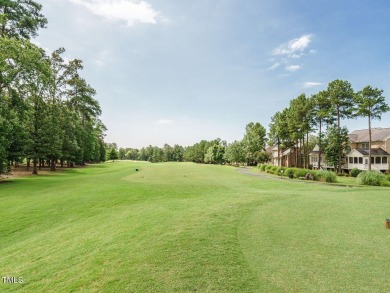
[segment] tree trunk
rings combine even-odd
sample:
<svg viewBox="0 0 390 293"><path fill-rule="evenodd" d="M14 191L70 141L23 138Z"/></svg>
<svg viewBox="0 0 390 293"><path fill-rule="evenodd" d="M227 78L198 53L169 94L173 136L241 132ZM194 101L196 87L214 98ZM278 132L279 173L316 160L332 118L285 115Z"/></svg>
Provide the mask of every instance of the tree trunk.
<svg viewBox="0 0 390 293"><path fill-rule="evenodd" d="M27 162L26 170L29 171L30 167L30 163L31 159L29 158L28 157Z"/></svg>
<svg viewBox="0 0 390 293"><path fill-rule="evenodd" d="M34 158L33 161L33 169L32 174L34 175L38 174L37 167L38 162L37 159Z"/></svg>
<svg viewBox="0 0 390 293"><path fill-rule="evenodd" d="M299 151L300 162L300 166L301 168L305 168L306 161L305 160L305 137L303 134L303 137L301 141L300 152Z"/></svg>
<svg viewBox="0 0 390 293"><path fill-rule="evenodd" d="M53 156L50 161L50 170L52 171L56 171L56 160Z"/></svg>
<svg viewBox="0 0 390 293"><path fill-rule="evenodd" d="M338 173L341 173L341 156L342 158L341 149L341 145L339 145L338 152ZM340 111L338 107L337 111L338 125L338 139L340 139L340 134L341 136L340 129Z"/></svg>
<svg viewBox="0 0 390 293"><path fill-rule="evenodd" d="M369 163L368 170L371 171L371 120L370 115L368 115L369 129Z"/></svg>
<svg viewBox="0 0 390 293"><path fill-rule="evenodd" d="M298 167L299 163L298 164L299 156L298 157L299 149L299 139L297 143L296 142L296 147L294 147L295 157L295 166L293 167Z"/></svg>
<svg viewBox="0 0 390 293"><path fill-rule="evenodd" d="M319 145L318 166L318 170L320 170L321 166L320 161L321 163L321 159L322 143L321 137L322 131L322 122L320 122L319 125Z"/></svg>
<svg viewBox="0 0 390 293"><path fill-rule="evenodd" d="M62 159L61 158L60 163L61 168L65 167L64 166L64 160Z"/></svg>

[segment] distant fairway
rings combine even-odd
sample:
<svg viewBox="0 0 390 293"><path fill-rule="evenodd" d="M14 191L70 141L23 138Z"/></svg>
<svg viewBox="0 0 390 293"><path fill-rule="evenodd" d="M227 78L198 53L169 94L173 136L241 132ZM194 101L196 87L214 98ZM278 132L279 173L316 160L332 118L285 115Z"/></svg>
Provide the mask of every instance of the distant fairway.
<svg viewBox="0 0 390 293"><path fill-rule="evenodd" d="M115 162L56 173L52 175L23 178L0 185L0 277L23 277L23 284L0 284L0 292L251 292L390 292L390 231L384 228L384 220L390 217L390 189L369 187L353 188L303 183L297 180L272 180L241 174L232 167L178 163L151 164L147 163Z"/></svg>

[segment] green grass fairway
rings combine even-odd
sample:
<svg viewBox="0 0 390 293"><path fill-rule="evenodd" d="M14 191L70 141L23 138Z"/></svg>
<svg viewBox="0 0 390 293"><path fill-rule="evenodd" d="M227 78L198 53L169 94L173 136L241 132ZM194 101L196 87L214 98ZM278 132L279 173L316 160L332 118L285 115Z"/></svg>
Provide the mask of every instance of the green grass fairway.
<svg viewBox="0 0 390 293"><path fill-rule="evenodd" d="M390 230L385 229L385 219L390 217L390 189L367 187L352 188L257 177L239 173L233 167L176 163L151 164L147 163L115 162L60 172L52 175L23 178L0 184L0 277L23 277L23 284L0 284L0 292L272 292L390 292Z"/></svg>

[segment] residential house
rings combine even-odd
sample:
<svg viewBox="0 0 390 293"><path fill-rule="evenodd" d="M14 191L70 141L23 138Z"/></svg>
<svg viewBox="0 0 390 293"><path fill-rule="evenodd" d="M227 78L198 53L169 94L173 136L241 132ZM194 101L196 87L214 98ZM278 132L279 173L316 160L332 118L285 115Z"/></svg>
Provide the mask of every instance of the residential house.
<svg viewBox="0 0 390 293"><path fill-rule="evenodd" d="M390 128L371 128L371 169L388 173L390 169ZM368 170L369 154L369 136L368 129L352 131L349 135L351 151L347 155L347 169L350 170L354 168L361 170Z"/></svg>
<svg viewBox="0 0 390 293"><path fill-rule="evenodd" d="M300 165L300 159L299 161L301 155L296 153L299 152L299 148L297 146L286 149L280 149L279 159L280 161L280 166L289 167L296 167ZM271 159L270 163L273 165L278 166L278 148L277 146L273 146L271 150Z"/></svg>
<svg viewBox="0 0 390 293"><path fill-rule="evenodd" d="M268 164L271 164L277 166L278 164L277 147L273 146L267 146L265 150L269 155L269 159Z"/></svg>
<svg viewBox="0 0 390 293"><path fill-rule="evenodd" d="M318 169L318 162L320 159L320 168L324 168L327 167L327 164L326 164L324 151L321 152L321 156L319 159L319 147L320 146L316 145L313 150L309 153L309 163L313 168L314 169Z"/></svg>

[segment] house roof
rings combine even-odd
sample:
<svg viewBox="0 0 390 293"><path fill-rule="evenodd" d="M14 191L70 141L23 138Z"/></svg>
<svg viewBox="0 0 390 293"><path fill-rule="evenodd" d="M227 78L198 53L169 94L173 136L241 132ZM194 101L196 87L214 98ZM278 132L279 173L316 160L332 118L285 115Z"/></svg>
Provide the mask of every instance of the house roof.
<svg viewBox="0 0 390 293"><path fill-rule="evenodd" d="M371 151L371 155L374 156L390 156L390 154L383 150L384 149L378 148L372 148ZM367 149L356 149L359 153L365 156L368 156L369 154L369 150Z"/></svg>
<svg viewBox="0 0 390 293"><path fill-rule="evenodd" d="M384 141L388 138L390 137L390 128L372 128L371 131L371 136L372 141ZM364 129L362 130L357 130L350 133L348 135L351 142L368 142L369 140L369 136L368 129Z"/></svg>
<svg viewBox="0 0 390 293"><path fill-rule="evenodd" d="M316 144L313 149L309 154L310 155L315 155L319 153L319 148L318 144Z"/></svg>

